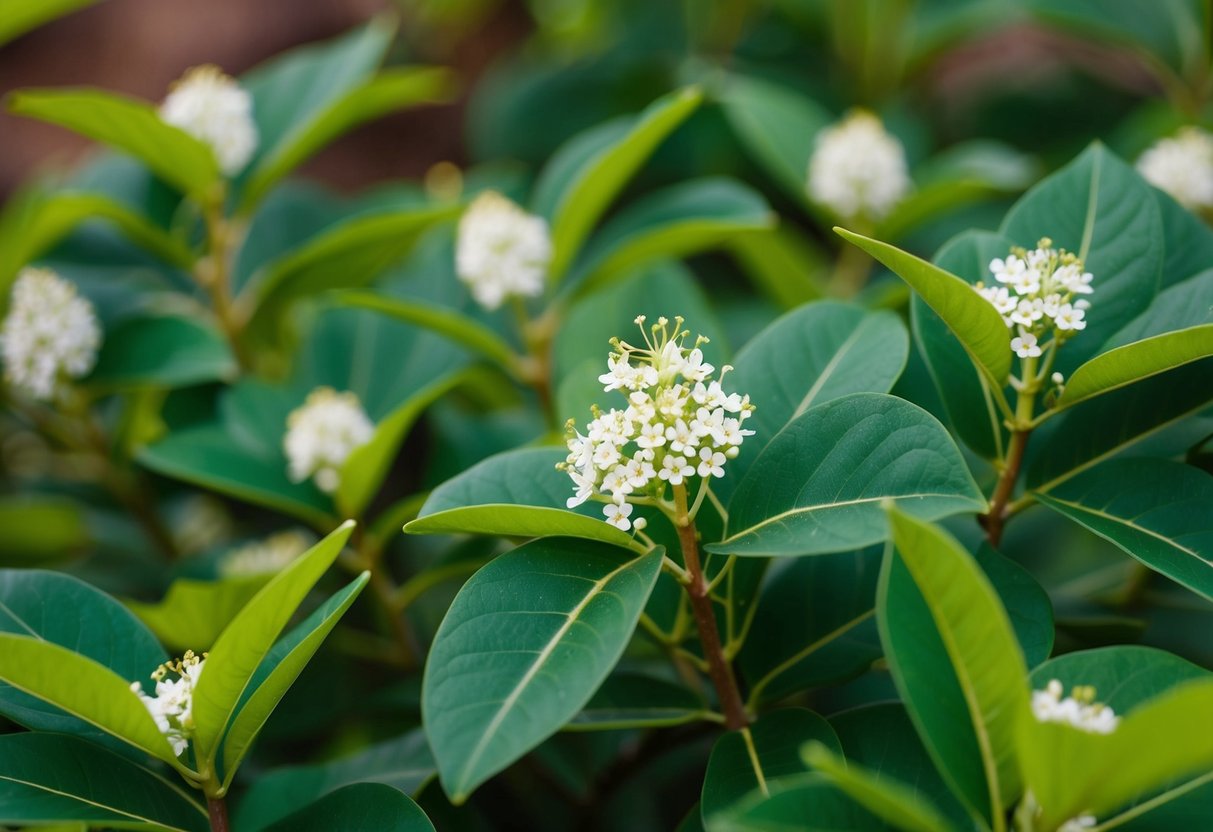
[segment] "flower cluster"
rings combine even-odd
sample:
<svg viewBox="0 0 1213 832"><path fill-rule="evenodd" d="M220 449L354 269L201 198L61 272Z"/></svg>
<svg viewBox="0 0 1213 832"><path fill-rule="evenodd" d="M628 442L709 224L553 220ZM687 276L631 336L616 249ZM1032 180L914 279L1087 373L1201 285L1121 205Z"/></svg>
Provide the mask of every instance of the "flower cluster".
<svg viewBox="0 0 1213 832"><path fill-rule="evenodd" d="M456 258L456 268L459 279L467 285L476 301L487 309L497 309L508 296L531 297L542 293L552 250L548 227L542 218L529 214L509 199L491 190L476 197L459 222Z"/></svg>
<svg viewBox="0 0 1213 832"><path fill-rule="evenodd" d="M1174 137L1161 139L1141 155L1136 164L1138 172L1149 182L1170 195L1184 207L1194 210L1213 208L1213 135L1195 127L1184 127Z"/></svg>
<svg viewBox="0 0 1213 832"><path fill-rule="evenodd" d="M258 131L252 116L253 103L250 94L233 79L214 66L207 65L192 68L176 82L160 107L159 114L163 121L188 133L211 147L222 172L229 177L238 173L247 165L258 144Z"/></svg>
<svg viewBox="0 0 1213 832"><path fill-rule="evenodd" d="M375 429L354 392L338 393L329 387L319 387L310 393L302 406L292 411L288 417L284 446L289 465L289 477L294 482L301 482L311 477L322 492L333 493L339 485L341 467L352 452L370 440Z"/></svg>
<svg viewBox="0 0 1213 832"><path fill-rule="evenodd" d="M0 329L0 351L3 355L6 379L15 387L37 400L49 401L61 393L67 380L83 377L93 368L101 339L101 331L91 303L78 295L75 286L48 269L25 268L13 286L10 310Z"/></svg>
<svg viewBox="0 0 1213 832"><path fill-rule="evenodd" d="M1033 691L1031 703L1032 711L1038 721L1064 723L1089 733L1110 734L1116 729L1119 719L1110 707L1094 701L1095 691L1092 687L1082 686L1073 688L1069 697L1061 698L1064 691L1061 681L1054 679L1049 682L1044 690Z"/></svg>
<svg viewBox="0 0 1213 832"><path fill-rule="evenodd" d="M840 122L819 132L808 167L808 193L811 198L845 220L860 218L875 220L885 217L911 188L904 151L898 139L887 132L878 117L868 111L854 110Z"/></svg>
<svg viewBox="0 0 1213 832"><path fill-rule="evenodd" d="M608 501L602 510L608 522L623 530L643 528L643 518L630 520L633 509L628 497L662 498L667 486L683 486L691 477L723 477L725 461L736 456L745 437L754 433L741 427L754 409L747 396L724 392L721 381L731 368L725 365L714 380L715 367L705 361L700 346L708 340L700 335L689 349L685 344L689 332L681 329L683 318L675 318L672 329L664 316L646 332L644 315L636 319L644 337L644 348L613 339L614 352L608 358L608 371L598 377L605 391L617 390L627 396L628 407L604 412L597 408L583 436L569 420L567 460L559 466L567 472L575 485L575 495L566 502L570 509L593 497Z"/></svg>
<svg viewBox="0 0 1213 832"><path fill-rule="evenodd" d="M262 540L251 542L236 548L224 555L218 566L219 575L226 577L242 577L276 573L291 563L307 550L315 541L313 536L304 530L294 529L276 533Z"/></svg>
<svg viewBox="0 0 1213 832"><path fill-rule="evenodd" d="M992 304L1002 317L1008 328L1017 327L1017 337L1012 338L1011 347L1020 358L1034 358L1042 355L1041 339L1052 333L1059 344L1086 327L1085 314L1090 305L1086 299L1077 296L1092 294L1092 275L1085 271L1081 259L1063 249L1053 249L1051 239L1043 238L1034 251L1014 247L1009 257L992 259L989 268L998 285L986 286L983 281L976 284L977 291Z"/></svg>
<svg viewBox="0 0 1213 832"><path fill-rule="evenodd" d="M1058 832L1081 832L1094 828L1098 822L1095 816L1088 814L1084 814L1067 821L1058 828Z"/></svg>
<svg viewBox="0 0 1213 832"><path fill-rule="evenodd" d="M152 716L158 728L168 739L175 754L179 755L185 750L194 730L192 707L192 697L206 661L206 655L198 656L188 650L180 660L171 661L158 667L150 676L155 682L155 696L147 696L140 682L132 682L131 689L139 697ZM169 674L175 674L176 679L170 679Z"/></svg>

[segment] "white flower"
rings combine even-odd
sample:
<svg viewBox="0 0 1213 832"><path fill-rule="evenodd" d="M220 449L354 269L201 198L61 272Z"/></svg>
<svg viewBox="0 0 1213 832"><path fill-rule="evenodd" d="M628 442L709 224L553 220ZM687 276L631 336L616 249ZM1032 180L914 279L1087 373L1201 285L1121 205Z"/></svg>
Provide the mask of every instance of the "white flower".
<svg viewBox="0 0 1213 832"><path fill-rule="evenodd" d="M1183 127L1174 137L1159 140L1138 159L1136 166L1140 174L1149 182L1167 193L1187 209L1198 210L1213 207L1213 136L1197 127Z"/></svg>
<svg viewBox="0 0 1213 832"><path fill-rule="evenodd" d="M1081 832L1093 828L1097 825L1097 818L1089 814L1084 814L1067 821L1058 828L1058 832Z"/></svg>
<svg viewBox="0 0 1213 832"><path fill-rule="evenodd" d="M1070 304L1066 303L1061 305L1053 317L1055 325L1059 330L1068 331L1079 331L1086 328L1086 324L1084 317L1085 313L1082 309L1076 308Z"/></svg>
<svg viewBox="0 0 1213 832"><path fill-rule="evenodd" d="M456 268L459 279L467 285L476 301L486 309L496 309L507 297L532 297L542 293L548 266L553 253L547 224L542 218L529 214L503 195L490 191L481 194L471 204L459 222L456 255Z"/></svg>
<svg viewBox="0 0 1213 832"><path fill-rule="evenodd" d="M1020 327L1019 332L1019 336L1012 339L1011 344L1011 348L1019 358L1027 358L1038 357L1043 353L1040 347L1037 343L1037 339L1035 335Z"/></svg>
<svg viewBox="0 0 1213 832"><path fill-rule="evenodd" d="M674 486L681 485L686 478L695 475L695 468L689 465L685 457L669 454L663 459L662 466L657 472L659 479L667 481Z"/></svg>
<svg viewBox="0 0 1213 832"><path fill-rule="evenodd" d="M49 401L60 394L68 380L82 378L93 368L101 341L101 331L91 303L78 295L75 286L48 269L24 268L14 283L9 311L0 330L0 351L3 355L5 376L11 385L37 400Z"/></svg>
<svg viewBox="0 0 1213 832"><path fill-rule="evenodd" d="M315 541L315 537L300 528L276 533L262 540L251 542L236 548L224 555L217 566L219 574L225 577L248 576L270 574L280 571L306 551Z"/></svg>
<svg viewBox="0 0 1213 832"><path fill-rule="evenodd" d="M1011 288L1020 296L1033 295L1039 291L1041 285L1039 272L1034 269L1019 272L1010 283Z"/></svg>
<svg viewBox="0 0 1213 832"><path fill-rule="evenodd" d="M569 474L573 480L576 489L575 495L566 500L566 507L572 509L585 502L592 496L596 483L594 473L584 474L576 468L570 467Z"/></svg>
<svg viewBox="0 0 1213 832"><path fill-rule="evenodd" d="M904 151L899 141L885 130L880 120L872 113L856 110L834 126L823 129L819 134L809 163L808 176L808 193L812 199L847 221L857 218L882 219L911 189Z"/></svg>
<svg viewBox="0 0 1213 832"><path fill-rule="evenodd" d="M702 448L699 455L700 461L696 472L702 477L714 476L715 477L723 477L724 473L723 466L726 461L726 457L723 453L715 452L709 448Z"/></svg>
<svg viewBox="0 0 1213 832"><path fill-rule="evenodd" d="M201 657L188 650L181 660L169 662L156 669L150 676L155 682L155 696L147 696L140 682L133 682L130 687L148 710L160 731L166 736L175 754L179 755L185 751L194 729L192 709L192 697L206 661L205 654ZM173 679L168 678L170 673L175 674L177 678Z"/></svg>
<svg viewBox="0 0 1213 832"><path fill-rule="evenodd" d="M689 381L700 383L714 372L715 368L712 364L704 362L704 356L700 349L696 348L691 350L681 368L681 374Z"/></svg>
<svg viewBox="0 0 1213 832"><path fill-rule="evenodd" d="M222 172L231 178L245 167L255 151L258 143L258 131L252 116L253 103L250 94L233 79L214 66L207 65L192 68L176 82L160 107L159 113L162 120L188 133L211 147Z"/></svg>
<svg viewBox="0 0 1213 832"><path fill-rule="evenodd" d="M1051 379L1052 383L1059 386L1064 384L1064 377L1062 373L1056 371L1051 374Z"/></svg>
<svg viewBox="0 0 1213 832"><path fill-rule="evenodd" d="M1077 687L1072 690L1070 697L1061 698L1064 691L1061 681L1054 679L1049 682L1044 690L1033 691L1031 703L1032 711L1037 720L1043 723L1063 723L1089 733L1110 734L1118 727L1119 719L1111 708L1094 701L1095 691L1088 687Z"/></svg>
<svg viewBox="0 0 1213 832"><path fill-rule="evenodd" d="M603 513L606 519L606 522L624 531L630 530L632 524L628 519L634 510L632 505L628 503L621 503L610 502L603 507Z"/></svg>
<svg viewBox="0 0 1213 832"><path fill-rule="evenodd" d="M327 387L320 387L311 392L302 406L291 412L288 418L284 447L289 465L289 476L292 481L299 482L311 477L322 492L333 493L339 485L341 467L352 452L370 440L374 432L374 426L367 416L355 394L349 392L339 393Z"/></svg>
<svg viewBox="0 0 1213 832"><path fill-rule="evenodd" d="M990 270L999 283L1011 283L1027 269L1027 262L1014 255L1010 255L1004 260L998 257L990 262Z"/></svg>

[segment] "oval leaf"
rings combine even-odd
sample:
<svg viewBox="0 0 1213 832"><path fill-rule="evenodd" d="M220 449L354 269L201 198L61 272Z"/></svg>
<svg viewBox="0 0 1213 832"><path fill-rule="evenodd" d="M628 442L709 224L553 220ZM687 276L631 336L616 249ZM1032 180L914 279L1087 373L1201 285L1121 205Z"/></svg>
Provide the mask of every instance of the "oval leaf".
<svg viewBox="0 0 1213 832"><path fill-rule="evenodd" d="M181 387L215 381L232 380L237 374L237 366L227 342L219 332L197 320L175 316L129 318L107 332L94 369L88 377L88 385L106 390L142 387Z"/></svg>
<svg viewBox="0 0 1213 832"><path fill-rule="evenodd" d="M1101 354L1077 368L1066 383L1056 407L1064 408L1176 367L1213 355L1213 324L1206 324L1158 335L1128 344Z"/></svg>
<svg viewBox="0 0 1213 832"><path fill-rule="evenodd" d="M358 783L338 789L268 828L272 832L329 832L340 829L380 830L384 832L434 832L434 827L421 809L406 795L390 786L380 783Z"/></svg>

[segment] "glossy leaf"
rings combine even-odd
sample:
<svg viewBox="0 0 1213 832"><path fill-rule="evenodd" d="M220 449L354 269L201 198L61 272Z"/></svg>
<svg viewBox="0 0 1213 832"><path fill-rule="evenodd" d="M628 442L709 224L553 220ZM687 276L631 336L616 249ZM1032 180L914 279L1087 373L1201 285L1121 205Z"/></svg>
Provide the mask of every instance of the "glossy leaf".
<svg viewBox="0 0 1213 832"><path fill-rule="evenodd" d="M1057 406L1064 408L1176 367L1213 355L1213 324L1206 324L1155 336L1128 344L1103 353L1077 368L1067 382Z"/></svg>
<svg viewBox="0 0 1213 832"><path fill-rule="evenodd" d="M766 794L757 790L717 816L717 820L708 828L708 832L829 832L882 829L880 820L869 814L840 791L821 774L814 772L781 777L769 783Z"/></svg>
<svg viewBox="0 0 1213 832"><path fill-rule="evenodd" d="M0 13L0 46L41 25L73 11L93 4L98 0L11 0Z"/></svg>
<svg viewBox="0 0 1213 832"><path fill-rule="evenodd" d="M608 677L586 705L564 729L571 731L608 730L675 726L703 718L708 713L703 702L684 686L653 677L635 673L616 673Z"/></svg>
<svg viewBox="0 0 1213 832"><path fill-rule="evenodd" d="M183 832L207 832L210 828L205 810L185 786L113 752L76 737L47 733L19 733L0 736L0 824L40 826L52 823L84 822L89 826L124 828L151 826Z"/></svg>
<svg viewBox="0 0 1213 832"><path fill-rule="evenodd" d="M631 558L626 551L600 543L556 538L534 541L492 561L468 581L453 602L436 635L426 668L422 698L423 721L436 758L443 787L454 802L462 803L475 788L575 717L617 662L630 637L656 579L664 551L659 547L643 557Z"/></svg>
<svg viewBox="0 0 1213 832"><path fill-rule="evenodd" d="M1054 642L1053 608L1046 590L1021 566L984 543L978 549L975 558L997 593L1007 613L1028 666L1034 668L1050 656Z"/></svg>
<svg viewBox="0 0 1213 832"><path fill-rule="evenodd" d="M333 596L273 648L262 662L250 682L229 728L224 736L222 758L226 781L230 782L238 766L268 718L323 642L363 589L370 577L369 571L363 573Z"/></svg>
<svg viewBox="0 0 1213 832"><path fill-rule="evenodd" d="M237 712L237 708L258 667L269 652L278 636L306 595L338 556L354 526L347 521L276 575L235 617L210 649L205 673L200 676L193 695L193 713L196 725L193 746L198 760L209 761L215 759L223 733Z"/></svg>
<svg viewBox="0 0 1213 832"><path fill-rule="evenodd" d="M295 807L323 797L345 786L360 782L382 783L408 794L414 794L436 774L433 759L422 730L418 728L395 738L371 745L355 753L326 762L275 769L261 775L253 782L237 807L233 820L236 828L243 830L261 829L289 815Z"/></svg>
<svg viewBox="0 0 1213 832"><path fill-rule="evenodd" d="M769 796L773 785L781 779L805 774L809 769L800 754L801 746L814 739L841 753L841 746L829 723L813 712L803 709L785 709L765 714L749 728L730 732L721 737L713 747L704 780L700 806L705 828L709 832L729 828L727 816L737 805Z"/></svg>
<svg viewBox="0 0 1213 832"><path fill-rule="evenodd" d="M107 332L94 369L87 379L89 384L106 390L139 387L180 387L209 382L235 379L238 369L227 342L219 332L207 325L191 318L174 316L129 318Z"/></svg>
<svg viewBox="0 0 1213 832"><path fill-rule="evenodd" d="M219 168L214 154L209 146L185 132L162 121L156 111L148 103L98 90L80 89L28 90L15 93L7 100L10 112L61 126L136 157L161 178L191 196L202 197L219 181Z"/></svg>
<svg viewBox="0 0 1213 832"><path fill-rule="evenodd" d="M127 605L162 642L179 652L189 649L199 652L208 648L240 610L270 579L270 575L255 576L226 578L218 581L202 581L182 578L174 581L161 601L153 604L128 600Z"/></svg>
<svg viewBox="0 0 1213 832"><path fill-rule="evenodd" d="M846 551L886 540L889 532L881 501L893 500L917 517L934 519L958 512L983 510L985 502L952 440L941 425L926 412L901 399L879 394L857 393L811 408L791 423L758 456L730 501L728 535L722 542L707 547L709 551L747 556L791 556Z"/></svg>
<svg viewBox="0 0 1213 832"><path fill-rule="evenodd" d="M701 90L691 87L672 93L654 102L623 128L613 127L609 141L602 142L603 133L578 136L553 156L536 187L536 201L541 205L540 212L551 219L553 254L548 277L553 283L560 280L598 219L617 195L663 140L696 109L702 98Z"/></svg>
<svg viewBox="0 0 1213 832"><path fill-rule="evenodd" d="M1010 335L999 313L965 281L932 264L889 245L836 227L838 234L884 264L901 278L935 311L961 343L975 365L995 387L1001 389L1010 374L1013 355L1009 347Z"/></svg>
<svg viewBox="0 0 1213 832"><path fill-rule="evenodd" d="M338 789L266 829L278 832L330 832L336 829L372 829L387 832L433 832L434 828L425 814L408 796L388 785L380 783L357 783Z"/></svg>
<svg viewBox="0 0 1213 832"><path fill-rule="evenodd" d="M1206 598L1213 599L1213 476L1194 467L1164 459L1122 459L1105 463L1036 498L1049 507L1109 541L1143 563Z"/></svg>
<svg viewBox="0 0 1213 832"><path fill-rule="evenodd" d="M1213 322L1213 269L1205 269L1180 282L1173 283L1158 294L1148 308L1110 338L1104 349L1121 347L1166 333L1198 327Z"/></svg>

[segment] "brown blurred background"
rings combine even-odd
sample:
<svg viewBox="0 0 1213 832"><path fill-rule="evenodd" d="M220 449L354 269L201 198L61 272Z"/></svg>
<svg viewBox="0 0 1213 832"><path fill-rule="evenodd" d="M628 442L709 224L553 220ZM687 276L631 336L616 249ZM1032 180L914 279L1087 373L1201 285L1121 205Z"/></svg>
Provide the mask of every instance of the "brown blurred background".
<svg viewBox="0 0 1213 832"><path fill-rule="evenodd" d="M235 76L289 47L334 36L380 13L391 12L401 17L401 32L392 62L442 62L456 70L465 95L452 106L422 108L379 120L343 138L304 166L304 173L346 190L391 178L417 178L437 161L463 162L462 112L467 91L490 62L527 35L527 14L513 3L504 3L474 32L464 32L457 42L435 43L418 20L390 0L105 0L41 27L0 48L0 96L19 87L89 85L158 101L187 67L212 62ZM91 151L89 143L62 129L0 112L0 200L30 174L48 166L59 167L74 163Z"/></svg>

